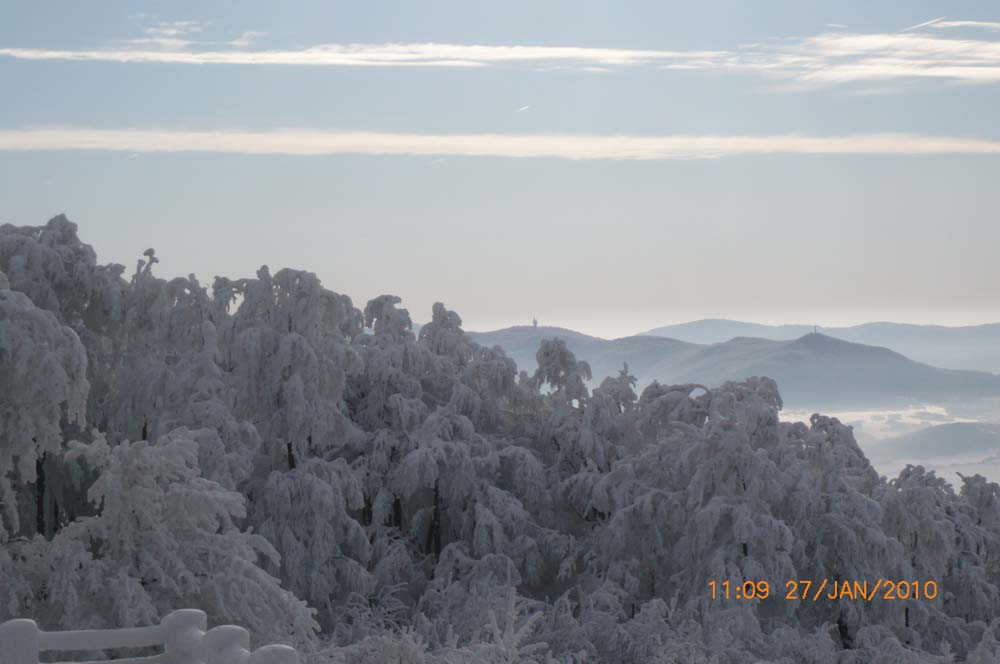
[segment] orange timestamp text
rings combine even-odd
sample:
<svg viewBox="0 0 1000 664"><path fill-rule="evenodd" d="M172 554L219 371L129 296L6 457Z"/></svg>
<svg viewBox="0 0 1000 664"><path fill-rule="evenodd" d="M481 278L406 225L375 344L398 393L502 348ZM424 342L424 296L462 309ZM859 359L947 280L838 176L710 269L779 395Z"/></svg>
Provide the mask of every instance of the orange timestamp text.
<svg viewBox="0 0 1000 664"><path fill-rule="evenodd" d="M934 600L938 595L938 584L932 580L925 581L893 580L881 578L870 580L841 580L824 578L820 580L788 580L784 582L784 599L792 601L812 601L849 599L870 602L878 600L890 601L897 600ZM723 581L709 580L708 585L712 600L765 600L773 596L780 597L780 593L774 593L771 584L765 580Z"/></svg>

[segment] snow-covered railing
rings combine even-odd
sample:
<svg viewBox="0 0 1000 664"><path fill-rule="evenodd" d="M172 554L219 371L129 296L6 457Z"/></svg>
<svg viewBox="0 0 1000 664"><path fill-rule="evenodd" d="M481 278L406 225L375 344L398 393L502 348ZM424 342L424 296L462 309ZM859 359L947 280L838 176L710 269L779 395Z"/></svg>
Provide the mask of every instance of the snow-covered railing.
<svg viewBox="0 0 1000 664"><path fill-rule="evenodd" d="M249 632L244 628L230 625L218 626L206 631L207 619L205 612L193 609L182 609L168 614L156 626L110 630L94 630L50 632L40 630L35 622L29 619L17 619L0 624L0 664L39 664L39 653L43 651L87 651L123 648L162 647L164 652L152 656L125 658L95 662L80 662L75 664L190 664L299 664L299 655L293 647L282 645L269 645L249 652Z"/></svg>

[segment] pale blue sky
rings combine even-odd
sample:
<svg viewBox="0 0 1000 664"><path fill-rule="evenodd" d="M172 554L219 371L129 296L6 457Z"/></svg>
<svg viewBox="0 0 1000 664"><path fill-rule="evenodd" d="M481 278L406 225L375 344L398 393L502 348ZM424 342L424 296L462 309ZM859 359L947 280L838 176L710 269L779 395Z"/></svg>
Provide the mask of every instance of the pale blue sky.
<svg viewBox="0 0 1000 664"><path fill-rule="evenodd" d="M383 291L400 294L416 320L425 320L435 299L460 312L471 330L539 320L611 337L702 316L834 325L881 318L951 324L1000 320L1000 222L1000 124L1000 8L989 2L796 2L600 3L579 2L285 3L7 3L0 8L0 222L37 225L61 211L77 222L102 259L132 265L146 247L156 247L162 274L249 276L261 264L307 268L360 304Z"/></svg>

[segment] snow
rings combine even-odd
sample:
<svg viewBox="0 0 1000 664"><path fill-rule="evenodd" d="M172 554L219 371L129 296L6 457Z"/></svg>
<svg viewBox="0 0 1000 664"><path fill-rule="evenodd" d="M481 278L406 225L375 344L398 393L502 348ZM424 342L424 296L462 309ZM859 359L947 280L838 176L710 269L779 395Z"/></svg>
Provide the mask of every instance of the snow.
<svg viewBox="0 0 1000 664"><path fill-rule="evenodd" d="M257 643L293 644L312 662L796 662L997 662L1000 650L1000 486L974 474L955 487L918 465L885 479L872 467L846 423L818 414L796 422L782 420L779 386L764 376L714 387L652 383L639 394L628 365L605 379L560 339L541 339L534 366L518 367L502 348L481 346L463 332L461 316L438 303L418 335L398 296L382 295L358 307L307 271L261 268L253 278L163 279L155 274L167 261L148 249L128 280L121 266L102 265L65 216L40 227L0 226L0 620L29 616L49 631L155 626L179 606L199 607L211 622L244 625ZM793 601L784 599L786 579L933 580L940 590L934 599ZM768 580L773 595L767 600L711 600L708 582Z"/></svg>
<svg viewBox="0 0 1000 664"><path fill-rule="evenodd" d="M161 661L170 664L182 664L186 662L201 662L208 664L299 664L300 658L295 649L281 645L269 645L249 652L249 633L243 628L230 625L218 626L206 631L207 615L199 610L184 609L170 612L157 624L146 627L104 630L41 631L33 620L21 619L9 621L0 625L0 642L4 648L4 664L38 664L40 651L103 651L123 648L128 649L153 647L162 654L144 658L116 658L112 661L122 664L147 664Z"/></svg>

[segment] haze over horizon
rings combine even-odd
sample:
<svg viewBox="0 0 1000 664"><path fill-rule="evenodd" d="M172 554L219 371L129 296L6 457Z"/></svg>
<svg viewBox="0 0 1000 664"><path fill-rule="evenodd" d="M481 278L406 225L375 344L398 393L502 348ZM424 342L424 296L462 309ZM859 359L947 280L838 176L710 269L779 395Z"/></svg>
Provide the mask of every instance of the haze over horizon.
<svg viewBox="0 0 1000 664"><path fill-rule="evenodd" d="M429 319L432 302L443 301L475 331L538 320L610 339L701 317L834 326L878 320L955 325L1000 321L1000 225L995 223L1000 131L990 115L972 109L1000 107L1000 25L993 4L926 2L876 6L782 1L758 9L739 2L639 3L623 13L617 3L512 3L484 6L446 0L418 7L306 1L293 13L260 1L225 7L186 2L151 4L139 13L132 4L114 1L92 7L8 5L0 8L0 75L13 91L0 111L0 223L35 226L64 211L103 259L132 267L148 246L156 248L164 276L253 275L261 264L311 270L330 288L362 303L384 292L399 295L417 322Z"/></svg>
<svg viewBox="0 0 1000 664"><path fill-rule="evenodd" d="M832 318L833 322L823 324L807 320L804 316L763 319L753 319L736 317L712 316L686 318L656 319L655 323L643 327L642 320L630 325L626 319L601 320L568 317L557 321L538 320L539 327L563 328L598 338L610 340L644 334L655 328L673 326L706 321L720 321L769 326L816 326L819 333L835 328L851 327L874 323L885 323L922 326L938 326L954 328L996 324L1000 323L1000 314L994 319L981 319L971 316L949 318L945 323L929 318L904 319L905 312L900 312L900 318L870 318L856 317ZM464 328L473 332L490 332L513 327L532 325L532 319L504 321L486 321L467 320L463 317ZM415 322L423 323L419 313L411 310Z"/></svg>

